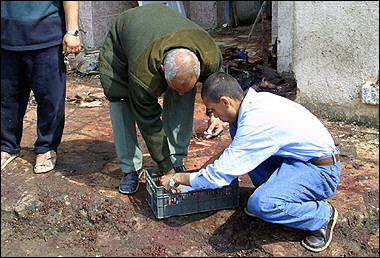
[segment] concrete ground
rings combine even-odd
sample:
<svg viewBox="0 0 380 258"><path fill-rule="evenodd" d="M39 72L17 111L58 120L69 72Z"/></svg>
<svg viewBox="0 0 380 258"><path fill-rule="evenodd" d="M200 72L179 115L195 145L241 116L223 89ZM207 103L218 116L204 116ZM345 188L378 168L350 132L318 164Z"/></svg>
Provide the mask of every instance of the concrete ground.
<svg viewBox="0 0 380 258"><path fill-rule="evenodd" d="M118 187L122 175L119 168L114 147L113 134L109 116L108 102L104 97L98 78L94 76L79 77L76 73L68 76L66 115L66 124L55 170L45 174L33 174L34 158L33 145L36 138L36 106L32 98L25 117L21 154L1 172L1 257L20 256L143 256L147 257L176 256L186 257L205 256L239 256L332 257L339 256L362 257L379 256L379 130L340 122L322 121L333 136L342 156L342 177L337 191L329 200L338 210L339 216L331 246L320 253L312 253L303 248L299 242L306 232L269 223L246 215L244 211L245 203L254 189L248 178L244 176L239 179L240 200L238 208L205 212L196 214L157 219L146 201L146 185L143 177L138 193L131 196L119 194ZM194 114L194 132L185 166L189 169L198 168L210 157L230 142L227 125L221 135L213 139L203 139L199 137L207 126L204 105L197 101ZM144 155L144 167L156 168L140 135L139 139Z"/></svg>

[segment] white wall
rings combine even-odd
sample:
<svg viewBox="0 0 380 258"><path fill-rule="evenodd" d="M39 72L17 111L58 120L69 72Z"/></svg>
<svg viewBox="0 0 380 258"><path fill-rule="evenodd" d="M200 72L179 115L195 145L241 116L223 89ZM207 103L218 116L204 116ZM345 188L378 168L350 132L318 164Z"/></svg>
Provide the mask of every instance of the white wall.
<svg viewBox="0 0 380 258"><path fill-rule="evenodd" d="M379 126L379 105L363 103L361 98L363 82L370 78L378 78L379 74L379 2L375 1L278 1L278 72L293 74L296 79L299 93L296 101L306 106L318 116L342 121L363 123L372 126Z"/></svg>

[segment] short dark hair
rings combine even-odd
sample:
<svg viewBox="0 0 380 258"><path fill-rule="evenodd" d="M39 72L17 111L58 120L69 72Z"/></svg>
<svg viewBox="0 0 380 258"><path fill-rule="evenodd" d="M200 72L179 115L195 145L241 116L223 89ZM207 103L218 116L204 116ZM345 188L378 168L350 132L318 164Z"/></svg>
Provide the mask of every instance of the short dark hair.
<svg viewBox="0 0 380 258"><path fill-rule="evenodd" d="M209 76L202 87L201 94L202 99L208 102L213 103L218 103L222 96L227 96L231 98L239 101L244 98L244 93L241 87L236 79L232 76L224 72L216 72Z"/></svg>

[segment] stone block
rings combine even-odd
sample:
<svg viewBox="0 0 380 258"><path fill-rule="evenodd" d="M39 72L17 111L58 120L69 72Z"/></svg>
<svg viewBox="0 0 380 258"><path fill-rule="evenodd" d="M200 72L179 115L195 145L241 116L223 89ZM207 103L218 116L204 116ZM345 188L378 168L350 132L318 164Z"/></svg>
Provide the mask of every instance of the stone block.
<svg viewBox="0 0 380 258"><path fill-rule="evenodd" d="M365 80L363 85L362 88L362 93L361 95L362 103L367 104L379 105L379 83L378 78L370 78Z"/></svg>

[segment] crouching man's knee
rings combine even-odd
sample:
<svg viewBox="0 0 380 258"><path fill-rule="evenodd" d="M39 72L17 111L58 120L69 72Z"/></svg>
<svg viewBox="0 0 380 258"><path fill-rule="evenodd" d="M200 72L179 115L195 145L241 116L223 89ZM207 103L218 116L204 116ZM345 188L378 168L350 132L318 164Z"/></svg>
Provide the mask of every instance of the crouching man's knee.
<svg viewBox="0 0 380 258"><path fill-rule="evenodd" d="M279 204L278 203L279 200L263 194L258 193L260 192L255 191L250 197L248 200L247 205L247 210L251 213L252 213L259 218L269 222L273 222L273 218L277 217L281 212L281 208Z"/></svg>

